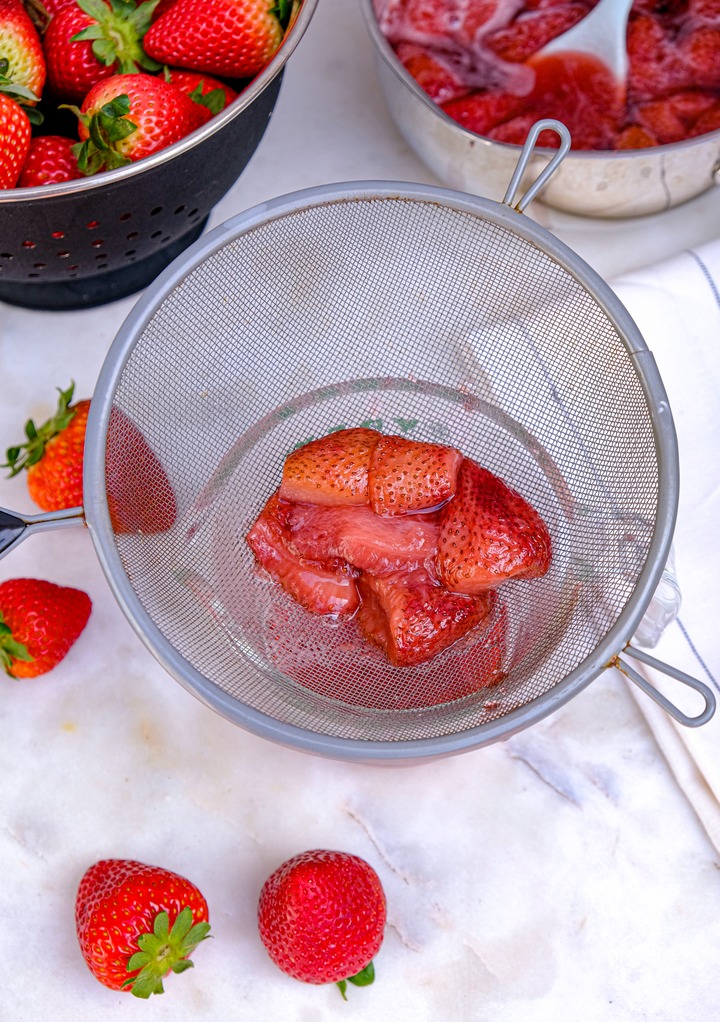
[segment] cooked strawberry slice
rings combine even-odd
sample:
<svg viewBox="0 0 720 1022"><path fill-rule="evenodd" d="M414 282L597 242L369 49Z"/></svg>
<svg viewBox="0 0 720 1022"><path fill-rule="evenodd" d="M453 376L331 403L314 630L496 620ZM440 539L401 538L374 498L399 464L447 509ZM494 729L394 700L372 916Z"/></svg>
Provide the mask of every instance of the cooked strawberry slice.
<svg viewBox="0 0 720 1022"><path fill-rule="evenodd" d="M520 114L525 106L525 100L521 97L505 93L477 91L461 98L448 101L442 105L443 110L467 130L480 135L485 135L498 125Z"/></svg>
<svg viewBox="0 0 720 1022"><path fill-rule="evenodd" d="M429 573L422 568L411 572L397 572L380 578L363 573L358 580L361 602L357 622L364 637L383 651L393 666L406 667L424 663L446 649L487 617L495 605L495 594L489 591L472 596L448 592L434 581Z"/></svg>
<svg viewBox="0 0 720 1022"><path fill-rule="evenodd" d="M347 504L354 505L367 503L368 466L372 450L381 435L378 431L362 427L336 431L302 446L287 456L284 464L280 495L283 500L324 504Z"/></svg>
<svg viewBox="0 0 720 1022"><path fill-rule="evenodd" d="M401 42L396 49L396 54L408 72L428 95L438 104L463 96L468 90L451 67L447 66L441 55L416 44Z"/></svg>
<svg viewBox="0 0 720 1022"><path fill-rule="evenodd" d="M439 526L433 516L426 515L389 519L376 516L368 506L317 506L304 504L291 506L287 509L288 541L291 549L301 556L323 562L339 559L358 569L379 574L405 569L412 570L427 561L433 563L437 550Z"/></svg>
<svg viewBox="0 0 720 1022"><path fill-rule="evenodd" d="M512 578L540 578L549 568L552 550L550 534L541 517L525 499L492 473L469 459L465 459L460 468L456 495L440 513L441 523L438 544L437 569L440 580L447 589L457 593L476 594Z"/></svg>
<svg viewBox="0 0 720 1022"><path fill-rule="evenodd" d="M277 492L270 497L245 539L255 555L257 563L303 607L314 614L340 616L354 613L358 605L358 595L353 573L347 566L341 563L320 563L300 556L288 546L289 533L285 508L280 501Z"/></svg>
<svg viewBox="0 0 720 1022"><path fill-rule="evenodd" d="M454 448L436 444L414 441L393 434L380 437L372 452L368 472L368 496L371 509L376 515L390 516L437 508L453 496L459 467L463 457L460 451Z"/></svg>

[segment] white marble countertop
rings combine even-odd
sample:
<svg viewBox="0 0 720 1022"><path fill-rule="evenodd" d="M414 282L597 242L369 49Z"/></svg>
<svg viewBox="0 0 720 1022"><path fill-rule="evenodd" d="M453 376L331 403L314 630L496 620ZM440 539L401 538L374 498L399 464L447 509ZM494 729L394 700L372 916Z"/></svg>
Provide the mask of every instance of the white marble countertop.
<svg viewBox="0 0 720 1022"><path fill-rule="evenodd" d="M64 662L48 675L29 682L0 681L0 865L3 917L0 945L0 1018L5 1022L96 1022L102 1019L322 1020L334 1018L495 1022L710 1022L720 1016L720 990L715 974L720 934L720 863L620 677L608 671L556 714L507 742L426 765L395 768L334 763L272 745L235 727L198 702L166 674L136 636L112 597L85 529L33 536L0 563L0 577L38 576L86 590L94 601L90 625ZM212 225L268 197L325 182L355 179L433 180L399 136L386 113L374 78L371 49L355 0L320 0L315 19L290 62L269 130L246 172L212 214ZM276 865L298 851L321 846L349 850L366 857L379 872L389 899L389 923L373 988L351 991L345 1005L334 988L307 987L282 975L270 962L258 940L253 917L260 885ZM195 970L167 982L167 993L148 1004L104 988L87 972L75 941L73 911L76 884L86 867L101 857L131 857L177 870L199 885L208 899L215 938L197 950ZM27 416L47 416L58 387L75 378L78 396L90 396L109 343L136 298L93 310L61 313L36 312L0 304L0 447L15 441ZM718 235L720 188L663 215L624 222L587 221L534 205L531 213L609 279ZM0 506L34 511L21 481L0 479Z"/></svg>

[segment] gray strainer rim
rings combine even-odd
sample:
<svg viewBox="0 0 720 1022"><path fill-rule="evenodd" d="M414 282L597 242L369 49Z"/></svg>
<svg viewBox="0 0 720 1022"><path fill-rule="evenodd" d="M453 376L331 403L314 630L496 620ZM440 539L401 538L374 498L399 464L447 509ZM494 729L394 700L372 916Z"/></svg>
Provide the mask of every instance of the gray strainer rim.
<svg viewBox="0 0 720 1022"><path fill-rule="evenodd" d="M677 438L666 392L654 359L633 319L606 282L578 255L541 226L508 205L442 187L404 182L372 180L333 183L296 191L256 205L214 228L182 253L141 296L118 331L101 368L89 413L84 456L85 517L101 566L118 603L136 633L170 675L205 704L249 732L278 743L328 757L352 761L424 760L478 748L512 735L552 713L586 687L628 644L655 592L670 552L679 498L679 470ZM615 327L632 360L648 405L658 458L658 508L648 555L628 603L592 653L548 692L494 720L454 734L412 740L382 741L338 738L283 723L234 699L205 677L178 653L149 617L130 584L115 544L106 497L105 474L106 438L114 394L135 345L165 297L201 263L234 239L277 218L315 206L374 199L394 199L426 202L477 215L522 237L550 256L589 291Z"/></svg>

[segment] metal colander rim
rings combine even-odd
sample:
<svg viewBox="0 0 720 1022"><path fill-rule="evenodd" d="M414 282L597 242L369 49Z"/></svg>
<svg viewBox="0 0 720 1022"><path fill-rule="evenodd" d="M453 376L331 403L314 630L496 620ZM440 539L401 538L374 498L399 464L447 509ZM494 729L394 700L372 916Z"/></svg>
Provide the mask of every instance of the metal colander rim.
<svg viewBox="0 0 720 1022"><path fill-rule="evenodd" d="M260 737L335 759L372 761L433 758L484 746L521 730L558 709L591 682L619 654L631 638L655 592L670 551L679 499L679 476L677 438L665 389L654 359L633 319L606 282L576 253L541 226L506 204L441 187L392 181L373 180L334 183L296 191L256 205L219 225L183 252L142 295L118 331L101 368L89 414L84 459L85 516L101 566L119 604L134 630L172 677L212 709ZM114 540L105 491L106 438L114 395L136 344L161 303L193 270L232 240L287 215L318 206L385 199L432 203L476 216L511 231L547 254L589 291L613 325L630 356L647 403L658 462L658 496L656 517L647 558L630 597L614 624L589 655L549 691L493 721L454 734L395 741L338 738L281 722L232 698L193 667L162 634L143 607L127 577Z"/></svg>

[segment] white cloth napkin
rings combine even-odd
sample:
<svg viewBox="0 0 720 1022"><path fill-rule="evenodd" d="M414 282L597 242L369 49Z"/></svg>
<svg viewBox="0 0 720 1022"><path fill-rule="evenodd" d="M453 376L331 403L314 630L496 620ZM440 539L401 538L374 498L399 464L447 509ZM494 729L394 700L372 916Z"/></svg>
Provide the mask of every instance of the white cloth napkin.
<svg viewBox="0 0 720 1022"><path fill-rule="evenodd" d="M677 620L669 626L651 654L702 681L714 691L720 704L720 431L720 239L662 263L618 278L610 284L635 320L653 354L666 387L678 435L680 462L680 501L674 546L677 575L683 601ZM711 721L698 729L681 726L630 682L628 683L678 782L694 808L716 848L720 851L720 707ZM698 696L648 667L640 671L687 713L694 716L702 707Z"/></svg>

